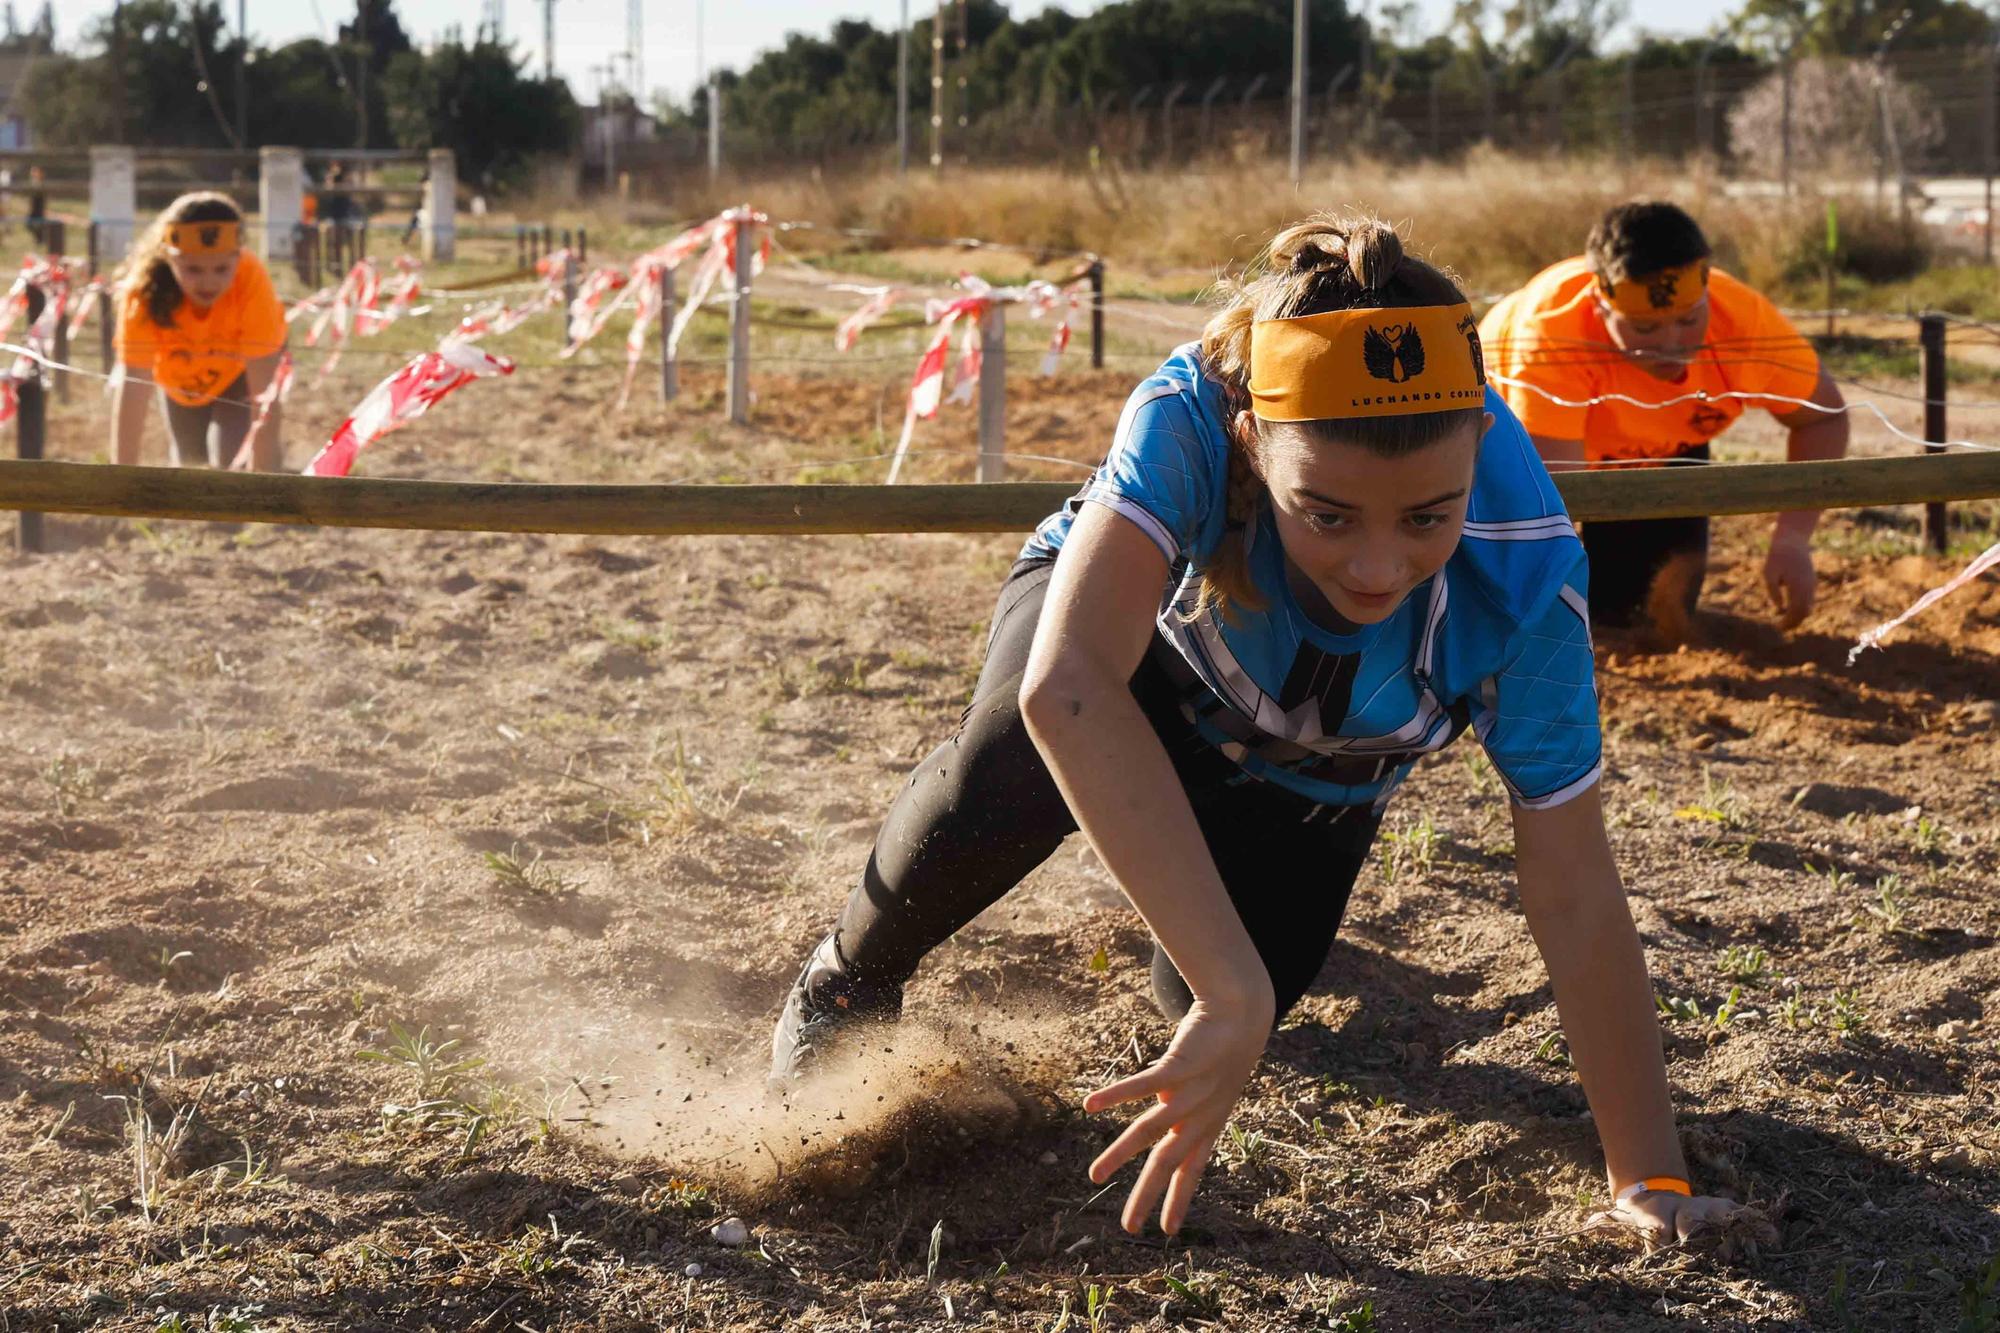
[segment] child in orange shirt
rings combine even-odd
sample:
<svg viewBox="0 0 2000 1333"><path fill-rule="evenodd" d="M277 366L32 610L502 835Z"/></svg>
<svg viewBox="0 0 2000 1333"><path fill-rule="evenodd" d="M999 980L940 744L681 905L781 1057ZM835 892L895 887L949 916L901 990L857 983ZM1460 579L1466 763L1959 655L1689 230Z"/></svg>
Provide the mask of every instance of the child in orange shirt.
<svg viewBox="0 0 2000 1333"><path fill-rule="evenodd" d="M120 465L138 462L148 386L154 384L169 428L172 462L227 467L246 443L255 421L255 403L276 372L286 339L285 312L262 262L241 247L243 215L233 201L217 193L201 192L180 196L152 225L136 247L122 283L115 345L121 367L112 422L111 458ZM250 441L252 467L262 471L280 467L279 414L275 404Z"/></svg>
<svg viewBox="0 0 2000 1333"><path fill-rule="evenodd" d="M1694 219L1672 203L1646 202L1615 206L1593 228L1585 254L1548 268L1489 310L1479 330L1494 381L1552 467L1699 464L1710 458L1710 441L1752 406L1768 411L1789 430L1788 457L1794 461L1843 457L1849 436L1843 400L1810 345L1767 298L1712 265L1710 247ZM1595 624L1626 627L1646 618L1670 642L1684 637L1707 569L1708 520L1695 518L1584 522L1581 533L1591 562L1590 604ZM1779 514L1762 574L1783 628L1796 627L1810 610L1817 581L1809 546L1818 511Z"/></svg>

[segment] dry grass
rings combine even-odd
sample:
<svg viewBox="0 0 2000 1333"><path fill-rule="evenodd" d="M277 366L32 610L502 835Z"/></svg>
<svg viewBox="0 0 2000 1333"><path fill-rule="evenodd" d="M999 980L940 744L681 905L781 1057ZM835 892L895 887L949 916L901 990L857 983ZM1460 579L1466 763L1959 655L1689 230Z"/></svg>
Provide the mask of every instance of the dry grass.
<svg viewBox="0 0 2000 1333"><path fill-rule="evenodd" d="M1727 266L1756 284L1776 284L1798 268L1801 246L1820 217L1817 204L1731 198L1713 171L1660 160L1528 157L1481 149L1456 162L1394 163L1365 159L1316 163L1301 191L1290 187L1282 162L1215 160L1188 167L1133 171L1108 164L1086 171L1037 168L968 169L933 175L795 173L727 180L677 196L680 209L694 215L749 197L776 217L842 227L878 229L898 238L978 237L1058 252L1092 250L1115 260L1123 271L1199 282L1219 269L1247 261L1274 231L1312 209L1353 207L1402 223L1417 248L1445 261L1481 290L1505 290L1552 261L1577 252L1592 222L1612 203L1642 195L1675 199L1702 218ZM788 243L808 247L811 236L795 232Z"/></svg>

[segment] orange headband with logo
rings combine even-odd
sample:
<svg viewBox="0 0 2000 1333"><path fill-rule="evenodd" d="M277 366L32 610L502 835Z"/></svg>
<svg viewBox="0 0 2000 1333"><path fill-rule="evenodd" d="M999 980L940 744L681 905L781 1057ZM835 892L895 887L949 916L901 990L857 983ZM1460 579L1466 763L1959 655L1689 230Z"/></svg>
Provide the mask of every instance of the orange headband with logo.
<svg viewBox="0 0 2000 1333"><path fill-rule="evenodd" d="M1482 406L1486 381L1477 327L1468 303L1450 306L1349 310L1254 322L1252 329L1250 387L1254 415L1264 421L1285 422L1429 413Z"/></svg>
<svg viewBox="0 0 2000 1333"><path fill-rule="evenodd" d="M231 221L201 221L173 224L168 228L167 241L169 250L176 255L185 256L227 255L236 253L240 247L240 223Z"/></svg>
<svg viewBox="0 0 2000 1333"><path fill-rule="evenodd" d="M1712 263L1706 257L1683 265L1640 276L1633 276L1618 284L1608 284L1599 276L1597 284L1600 295L1612 308L1628 318L1641 321L1652 321L1683 316L1693 309L1706 294L1706 286Z"/></svg>

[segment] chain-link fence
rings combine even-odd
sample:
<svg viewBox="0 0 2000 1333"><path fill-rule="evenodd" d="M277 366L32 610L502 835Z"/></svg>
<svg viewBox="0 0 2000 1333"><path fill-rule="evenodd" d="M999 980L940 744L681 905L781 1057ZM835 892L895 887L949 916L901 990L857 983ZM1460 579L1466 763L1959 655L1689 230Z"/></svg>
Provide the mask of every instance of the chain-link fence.
<svg viewBox="0 0 2000 1333"><path fill-rule="evenodd" d="M1533 76L1484 71L1466 61L1423 70L1400 64L1316 72L1309 83L1305 132L1309 156L1325 158L1358 151L1386 157L1448 158L1483 144L1520 152L1608 152L1679 158L1704 155L1733 177L1773 181L1814 174L1884 179L1986 175L1994 165L1995 51L1983 48L1758 63L1739 57L1644 69L1629 61L1599 59L1561 65ZM943 108L945 162L990 165L1110 162L1148 166L1182 164L1212 155L1283 154L1290 136L1289 71L1272 70L1196 83L1155 84L1089 101ZM804 132L771 133L730 121L725 98L721 161L735 170L893 166L898 146L893 109L869 122L829 120ZM674 176L707 170L707 137L702 129L668 126L653 141L620 146L619 170ZM915 101L910 109L911 168L926 163L932 107Z"/></svg>

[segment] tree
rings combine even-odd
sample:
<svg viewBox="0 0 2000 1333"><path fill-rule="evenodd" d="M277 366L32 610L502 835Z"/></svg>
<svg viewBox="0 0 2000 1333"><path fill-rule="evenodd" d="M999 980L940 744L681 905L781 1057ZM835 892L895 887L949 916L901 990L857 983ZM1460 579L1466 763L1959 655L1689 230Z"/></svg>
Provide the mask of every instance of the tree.
<svg viewBox="0 0 2000 1333"><path fill-rule="evenodd" d="M1802 175L1854 172L1865 175L1879 151L1880 108L1886 106L1891 130L1903 159L1919 158L1943 140L1943 119L1924 90L1897 79L1891 70L1877 70L1872 62L1807 57L1795 64L1792 77L1791 168ZM1784 168L1784 139L1779 129L1783 116L1782 75L1772 73L1743 96L1729 112L1732 154L1746 169L1766 179L1778 179Z"/></svg>
<svg viewBox="0 0 2000 1333"><path fill-rule="evenodd" d="M581 115L565 82L527 78L512 50L483 32L470 46L457 39L440 44L427 56L411 50L393 58L383 79L390 127L397 145L409 148L451 148L464 179L492 185L505 184L535 153L572 151L579 140Z"/></svg>
<svg viewBox="0 0 2000 1333"><path fill-rule="evenodd" d="M23 85L22 102L36 140L54 146L85 146L94 142L128 141L152 145L193 146L227 141L218 120L222 113L210 93L233 87L234 72L244 53L237 42L222 43L226 28L216 0L198 0L184 9L172 0L135 0L123 6L124 64L114 68L111 20L108 16L93 26L86 39L102 52L90 58L56 54L38 61ZM127 131L121 135L115 110L122 96L127 112Z"/></svg>
<svg viewBox="0 0 2000 1333"><path fill-rule="evenodd" d="M326 147L351 144L355 115L354 98L345 69L340 66L335 49L321 39L307 38L261 52L250 68L250 102L256 113L250 125L252 143Z"/></svg>
<svg viewBox="0 0 2000 1333"><path fill-rule="evenodd" d="M1747 0L1735 21L1736 28L1760 38L1775 55L1797 35L1800 55L1870 55L1900 21L1894 45L1899 50L1947 48L1988 44L1993 39L1993 23L1980 8L1963 0Z"/></svg>

